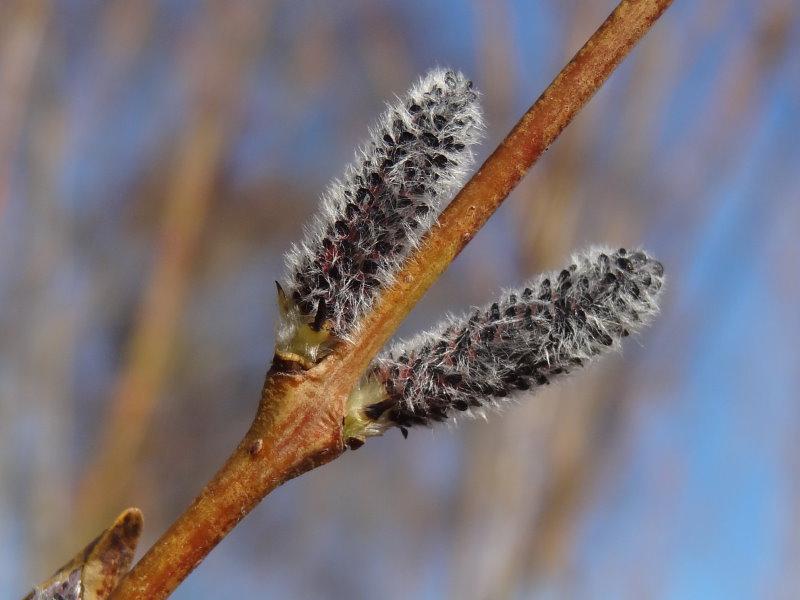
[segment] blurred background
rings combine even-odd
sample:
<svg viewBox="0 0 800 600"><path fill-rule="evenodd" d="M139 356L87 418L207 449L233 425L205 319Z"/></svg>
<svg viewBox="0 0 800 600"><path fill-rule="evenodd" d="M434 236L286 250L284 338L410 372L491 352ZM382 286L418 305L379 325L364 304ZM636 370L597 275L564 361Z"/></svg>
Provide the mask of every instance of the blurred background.
<svg viewBox="0 0 800 600"><path fill-rule="evenodd" d="M483 422L412 432L407 441L395 431L273 492L173 595L175 599L266 598L790 598L800 592L800 243L800 68L800 6L792 0L731 0L675 3L420 304L399 332L407 335L544 269L561 268L572 249L594 243L647 247L664 262L669 279L662 317L618 355ZM433 65L453 66L472 76L482 93L489 125L481 161L615 5L614 0L508 0L371 2L3 0L0 14L0 597L20 597L102 529L126 506L139 505L147 516L142 551L169 525L220 465L250 423L273 347L274 281L282 275L282 253L301 232L328 180L339 175L385 102Z"/></svg>

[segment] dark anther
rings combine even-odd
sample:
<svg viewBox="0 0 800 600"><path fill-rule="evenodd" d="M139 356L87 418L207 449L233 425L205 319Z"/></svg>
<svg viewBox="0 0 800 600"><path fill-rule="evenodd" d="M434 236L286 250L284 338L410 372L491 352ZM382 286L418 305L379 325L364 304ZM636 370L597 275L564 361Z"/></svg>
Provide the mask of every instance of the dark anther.
<svg viewBox="0 0 800 600"><path fill-rule="evenodd" d="M332 265L328 271L328 275L330 279L335 280L339 279L340 275L341 275L340 271L337 265Z"/></svg>
<svg viewBox="0 0 800 600"><path fill-rule="evenodd" d="M539 300L549 301L551 298L551 291L549 278L542 281L541 288L541 292L539 295Z"/></svg>
<svg viewBox="0 0 800 600"><path fill-rule="evenodd" d="M366 200L370 200L371 196L370 192L365 188L362 187L357 190L356 195L356 200L358 203L362 203Z"/></svg>
<svg viewBox="0 0 800 600"><path fill-rule="evenodd" d="M359 439L354 437L349 437L345 443L348 449L352 450L356 450L364 445L364 440Z"/></svg>
<svg viewBox="0 0 800 600"><path fill-rule="evenodd" d="M460 384L463 380L463 376L458 373L452 373L445 375L444 379L445 383L449 385L456 386Z"/></svg>
<svg viewBox="0 0 800 600"><path fill-rule="evenodd" d="M324 298L321 298L319 301L315 317L312 325L312 329L316 331L320 330L324 321L326 317L326 303Z"/></svg>
<svg viewBox="0 0 800 600"><path fill-rule="evenodd" d="M425 132L420 136L422 141L429 147L438 147L440 142L438 138L434 135L429 132Z"/></svg>
<svg viewBox="0 0 800 600"><path fill-rule="evenodd" d="M526 329L530 331L534 329L534 324L532 316L532 310L530 306L527 306L524 313L524 324Z"/></svg>
<svg viewBox="0 0 800 600"><path fill-rule="evenodd" d="M343 220L339 220L335 222L335 229L338 234L343 236L347 234L349 230L349 227L347 222Z"/></svg>
<svg viewBox="0 0 800 600"><path fill-rule="evenodd" d="M619 256L616 260L616 264L621 268L632 273L633 269L632 263L627 259Z"/></svg>
<svg viewBox="0 0 800 600"><path fill-rule="evenodd" d="M499 320L500 316L499 307L498 303L494 302L491 306L490 312L491 316L491 318L495 320Z"/></svg>
<svg viewBox="0 0 800 600"><path fill-rule="evenodd" d="M344 238L341 242L341 249L343 257L343 261L349 258L355 249L355 245L351 242Z"/></svg>

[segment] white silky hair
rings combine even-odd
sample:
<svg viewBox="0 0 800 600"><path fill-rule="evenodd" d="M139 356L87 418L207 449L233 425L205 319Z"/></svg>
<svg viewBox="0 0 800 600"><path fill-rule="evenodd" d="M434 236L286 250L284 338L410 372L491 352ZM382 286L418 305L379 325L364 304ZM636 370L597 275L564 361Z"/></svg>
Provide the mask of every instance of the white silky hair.
<svg viewBox="0 0 800 600"><path fill-rule="evenodd" d="M75 569L71 571L66 579L58 581L45 588L38 587L34 588L32 600L80 600L83 592L81 578L81 569Z"/></svg>

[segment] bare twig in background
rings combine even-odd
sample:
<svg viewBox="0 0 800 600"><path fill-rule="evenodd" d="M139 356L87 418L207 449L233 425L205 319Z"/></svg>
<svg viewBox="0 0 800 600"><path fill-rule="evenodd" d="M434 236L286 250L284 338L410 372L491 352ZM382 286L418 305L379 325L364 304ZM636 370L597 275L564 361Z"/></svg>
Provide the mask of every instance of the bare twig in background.
<svg viewBox="0 0 800 600"><path fill-rule="evenodd" d="M21 132L36 63L49 18L50 8L50 0L23 0L3 7L3 18L4 23L0 30L0 55L1 59L0 64L0 216L2 216L11 183L10 179L14 150Z"/></svg>
<svg viewBox="0 0 800 600"><path fill-rule="evenodd" d="M99 445L81 483L76 508L76 536L95 530L98 521L106 519L126 494L132 475L130 464L138 457L159 398L165 385L174 343L178 333L182 308L190 284L192 261L198 249L221 160L236 113L237 88L243 84L263 26L261 10L254 15L250 11L230 9L223 20L213 20L221 33L201 48L200 56L192 56L190 88L197 99L184 128L184 137L179 141L176 165L167 193L154 269L138 314L137 323L126 353L126 363L119 378Z"/></svg>
<svg viewBox="0 0 800 600"><path fill-rule="evenodd" d="M64 513L69 510L63 493L70 487L71 477L69 460L65 453L53 453L51 447L62 447L69 438L69 432L75 421L75 410L67 392L72 382L70 363L78 344L78 336L82 323L81 307L76 303L69 301L68 292L59 283L59 274L63 272L64 262L74 260L75 220L65 206L65 197L59 193L58 172L66 153L64 112L61 107L45 101L36 120L31 123L29 153L33 167L27 175L29 209L34 216L29 234L38 241L35 252L26 253L20 260L25 267L23 293L29 306L28 317L4 332L9 344L24 338L27 343L17 345L24 358L20 366L21 372L28 373L18 394L41 415L40 438L48 440L48 444L36 444L30 449L32 484L26 504L37 517L32 523L30 539L31 568L38 573L54 568L47 554L52 545L53 532L63 527ZM60 553L57 559L62 560L66 554ZM66 552L75 550L73 545Z"/></svg>
<svg viewBox="0 0 800 600"><path fill-rule="evenodd" d="M490 216L533 163L541 155L667 7L670 0L624 0L549 87L446 210L399 275L395 284L387 288L351 344L343 344L317 366L303 373L282 373L273 366L265 383L262 400L253 425L232 456L186 512L169 529L122 582L113 596L118 599L159 599L167 597L205 556L268 492L289 479L335 458L343 451L341 425L347 397L358 378L407 313Z"/></svg>

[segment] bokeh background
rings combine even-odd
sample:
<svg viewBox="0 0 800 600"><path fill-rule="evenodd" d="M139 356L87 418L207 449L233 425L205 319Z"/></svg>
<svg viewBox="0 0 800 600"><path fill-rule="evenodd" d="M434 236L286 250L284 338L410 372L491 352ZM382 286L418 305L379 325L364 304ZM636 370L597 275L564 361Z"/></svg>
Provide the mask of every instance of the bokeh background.
<svg viewBox="0 0 800 600"><path fill-rule="evenodd" d="M661 318L618 355L481 423L386 436L277 490L223 542L174 595L175 599L278 598L791 598L800 595L800 75L800 6L793 0L677 1L420 304L400 331L406 335L545 268L560 268L573 248L595 243L647 247L663 260L670 278ZM326 183L340 173L382 105L433 64L468 72L482 92L489 126L479 157L483 159L614 6L613 0L347 1L297 1L5 0L0 3L0 598L18 598L129 505L141 506L147 519L143 550L187 505L245 431L256 406L273 343L274 282L282 273L282 253L299 234Z"/></svg>

